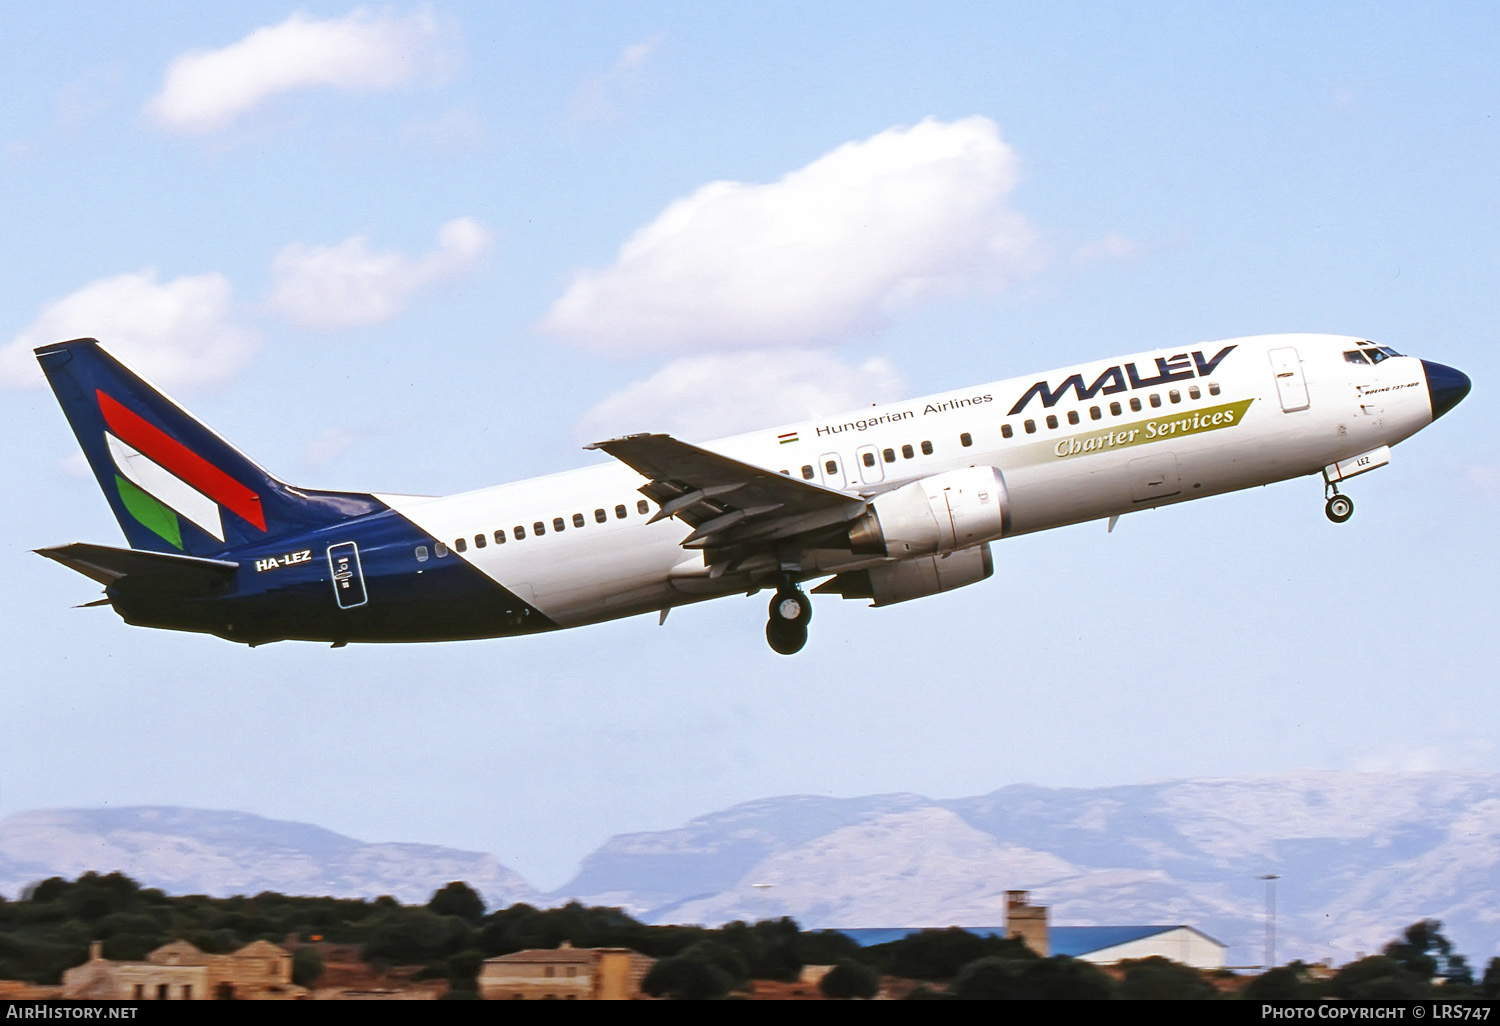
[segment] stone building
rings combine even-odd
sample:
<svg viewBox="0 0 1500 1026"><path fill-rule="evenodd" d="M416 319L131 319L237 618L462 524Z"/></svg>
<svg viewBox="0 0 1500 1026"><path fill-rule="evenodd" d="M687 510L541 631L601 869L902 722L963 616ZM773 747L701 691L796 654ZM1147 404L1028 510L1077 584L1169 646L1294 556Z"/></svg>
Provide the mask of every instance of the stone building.
<svg viewBox="0 0 1500 1026"><path fill-rule="evenodd" d="M266 941L255 941L227 955L207 954L185 940L178 940L151 951L144 961L115 961L103 958L101 943L92 943L88 961L63 973L62 999L123 1000L198 1000L222 998L257 999L295 999L307 996L306 989L292 984L292 956L287 950Z"/></svg>
<svg viewBox="0 0 1500 1026"><path fill-rule="evenodd" d="M481 997L487 1000L550 999L563 1000L629 1000L643 997L639 984L656 960L624 948L575 948L565 941L558 949L530 949L486 960L481 967L477 982Z"/></svg>

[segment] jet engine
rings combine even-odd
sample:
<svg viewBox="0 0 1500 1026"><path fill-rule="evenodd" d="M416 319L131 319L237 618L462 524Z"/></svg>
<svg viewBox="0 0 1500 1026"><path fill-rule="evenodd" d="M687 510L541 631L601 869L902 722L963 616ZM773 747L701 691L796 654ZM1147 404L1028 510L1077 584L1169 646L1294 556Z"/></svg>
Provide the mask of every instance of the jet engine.
<svg viewBox="0 0 1500 1026"><path fill-rule="evenodd" d="M877 497L866 512L853 523L849 530L850 547L855 554L884 556L901 559L925 555L950 553L1001 537L1009 527L1009 500L1003 477L998 468L986 466L964 468L924 478Z"/></svg>
<svg viewBox="0 0 1500 1026"><path fill-rule="evenodd" d="M883 606L952 590L987 579L993 572L992 556L988 542L976 546L941 555L920 557L862 570L840 574L814 589L815 593L835 593L846 599L871 598L873 606Z"/></svg>

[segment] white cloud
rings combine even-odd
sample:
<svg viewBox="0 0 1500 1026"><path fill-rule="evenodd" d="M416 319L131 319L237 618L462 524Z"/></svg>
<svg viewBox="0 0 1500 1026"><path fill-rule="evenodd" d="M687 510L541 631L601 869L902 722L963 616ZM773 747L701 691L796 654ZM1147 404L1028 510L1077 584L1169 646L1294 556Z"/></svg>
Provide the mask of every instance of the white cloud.
<svg viewBox="0 0 1500 1026"><path fill-rule="evenodd" d="M647 60L660 45L659 36L628 45L609 70L582 83L575 94L572 104L572 118L576 123L607 119L615 114L621 102L639 90L641 71Z"/></svg>
<svg viewBox="0 0 1500 1026"><path fill-rule="evenodd" d="M1139 256L1143 250L1141 246L1116 232L1110 232L1098 238L1085 242L1074 251L1074 262L1079 265L1089 265L1104 262L1127 260Z"/></svg>
<svg viewBox="0 0 1500 1026"><path fill-rule="evenodd" d="M405 307L414 293L430 284L460 274L472 266L491 241L488 232L473 219L465 217L446 222L439 231L437 249L420 257L373 249L361 235L330 246L288 245L277 254L272 263L273 285L268 305L287 319L302 326L329 329L375 324L393 317Z"/></svg>
<svg viewBox="0 0 1500 1026"><path fill-rule="evenodd" d="M1035 233L1005 202L1017 179L1017 159L992 122L977 116L949 123L929 119L911 127L895 127L864 141L846 144L769 185L715 181L674 202L623 245L612 267L580 273L544 319L544 329L591 348L637 351L678 351L707 348L817 345L881 326L893 312L937 292L1005 285L1032 265Z"/></svg>
<svg viewBox="0 0 1500 1026"><path fill-rule="evenodd" d="M176 132L200 133L218 130L278 94L315 86L329 86L352 93L390 89L406 81L437 60L437 26L429 13L399 17L388 11L376 15L360 7L341 19L318 20L297 12L279 24L258 28L242 39L218 50L198 50L179 55L170 62L162 89L148 104L147 111L161 126Z"/></svg>
<svg viewBox="0 0 1500 1026"><path fill-rule="evenodd" d="M255 334L230 322L232 291L228 278L218 273L184 276L159 284L154 269L99 279L44 307L35 320L0 351L0 385L25 387L40 384L43 380L31 351L39 346L78 337L98 337L117 356L152 381L164 387L210 383L228 379L245 367L260 342Z"/></svg>
<svg viewBox="0 0 1500 1026"><path fill-rule="evenodd" d="M870 358L854 366L822 351L793 350L705 354L678 359L648 378L635 383L599 403L583 417L577 430L580 442L591 442L638 431L664 431L686 439L704 440L900 398L904 382L885 358Z"/></svg>

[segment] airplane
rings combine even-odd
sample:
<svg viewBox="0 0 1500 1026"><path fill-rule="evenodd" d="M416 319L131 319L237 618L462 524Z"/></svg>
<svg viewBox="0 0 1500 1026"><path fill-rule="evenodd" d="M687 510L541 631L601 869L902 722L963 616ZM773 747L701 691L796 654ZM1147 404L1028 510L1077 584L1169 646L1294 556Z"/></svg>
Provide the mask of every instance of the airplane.
<svg viewBox="0 0 1500 1026"><path fill-rule="evenodd" d="M276 641L429 642L531 634L655 612L720 596L772 590L765 636L775 652L792 655L805 645L813 606L803 584L826 577L811 591L886 606L974 584L993 574L992 542L1020 535L1124 514L1302 476L1322 475L1328 519L1343 524L1354 512L1343 483L1389 462L1390 448L1443 415L1468 395L1472 382L1461 372L1358 337L1281 334L1175 346L789 424L696 445L659 433L631 434L590 445L613 459L600 465L444 497L314 490L288 484L271 475L121 363L93 338L41 346L35 353L131 547L80 542L35 550L105 586L103 599L130 625L205 633L254 646Z"/></svg>

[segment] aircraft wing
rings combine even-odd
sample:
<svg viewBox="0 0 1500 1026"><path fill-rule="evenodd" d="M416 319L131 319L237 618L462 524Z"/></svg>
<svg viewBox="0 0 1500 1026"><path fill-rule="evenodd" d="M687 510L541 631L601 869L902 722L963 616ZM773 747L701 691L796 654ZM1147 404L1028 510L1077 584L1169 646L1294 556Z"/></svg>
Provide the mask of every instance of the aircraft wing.
<svg viewBox="0 0 1500 1026"><path fill-rule="evenodd" d="M661 506L652 521L675 516L694 529L681 543L685 549L706 549L751 542L772 541L847 522L865 511L866 500L743 462L682 442L666 434L635 434L589 445L619 459L649 480L639 490Z"/></svg>
<svg viewBox="0 0 1500 1026"><path fill-rule="evenodd" d="M161 591L189 595L207 595L223 590L240 565L236 562L107 546L81 542L35 550L39 554L56 561L107 587L126 580L130 586L144 585Z"/></svg>

